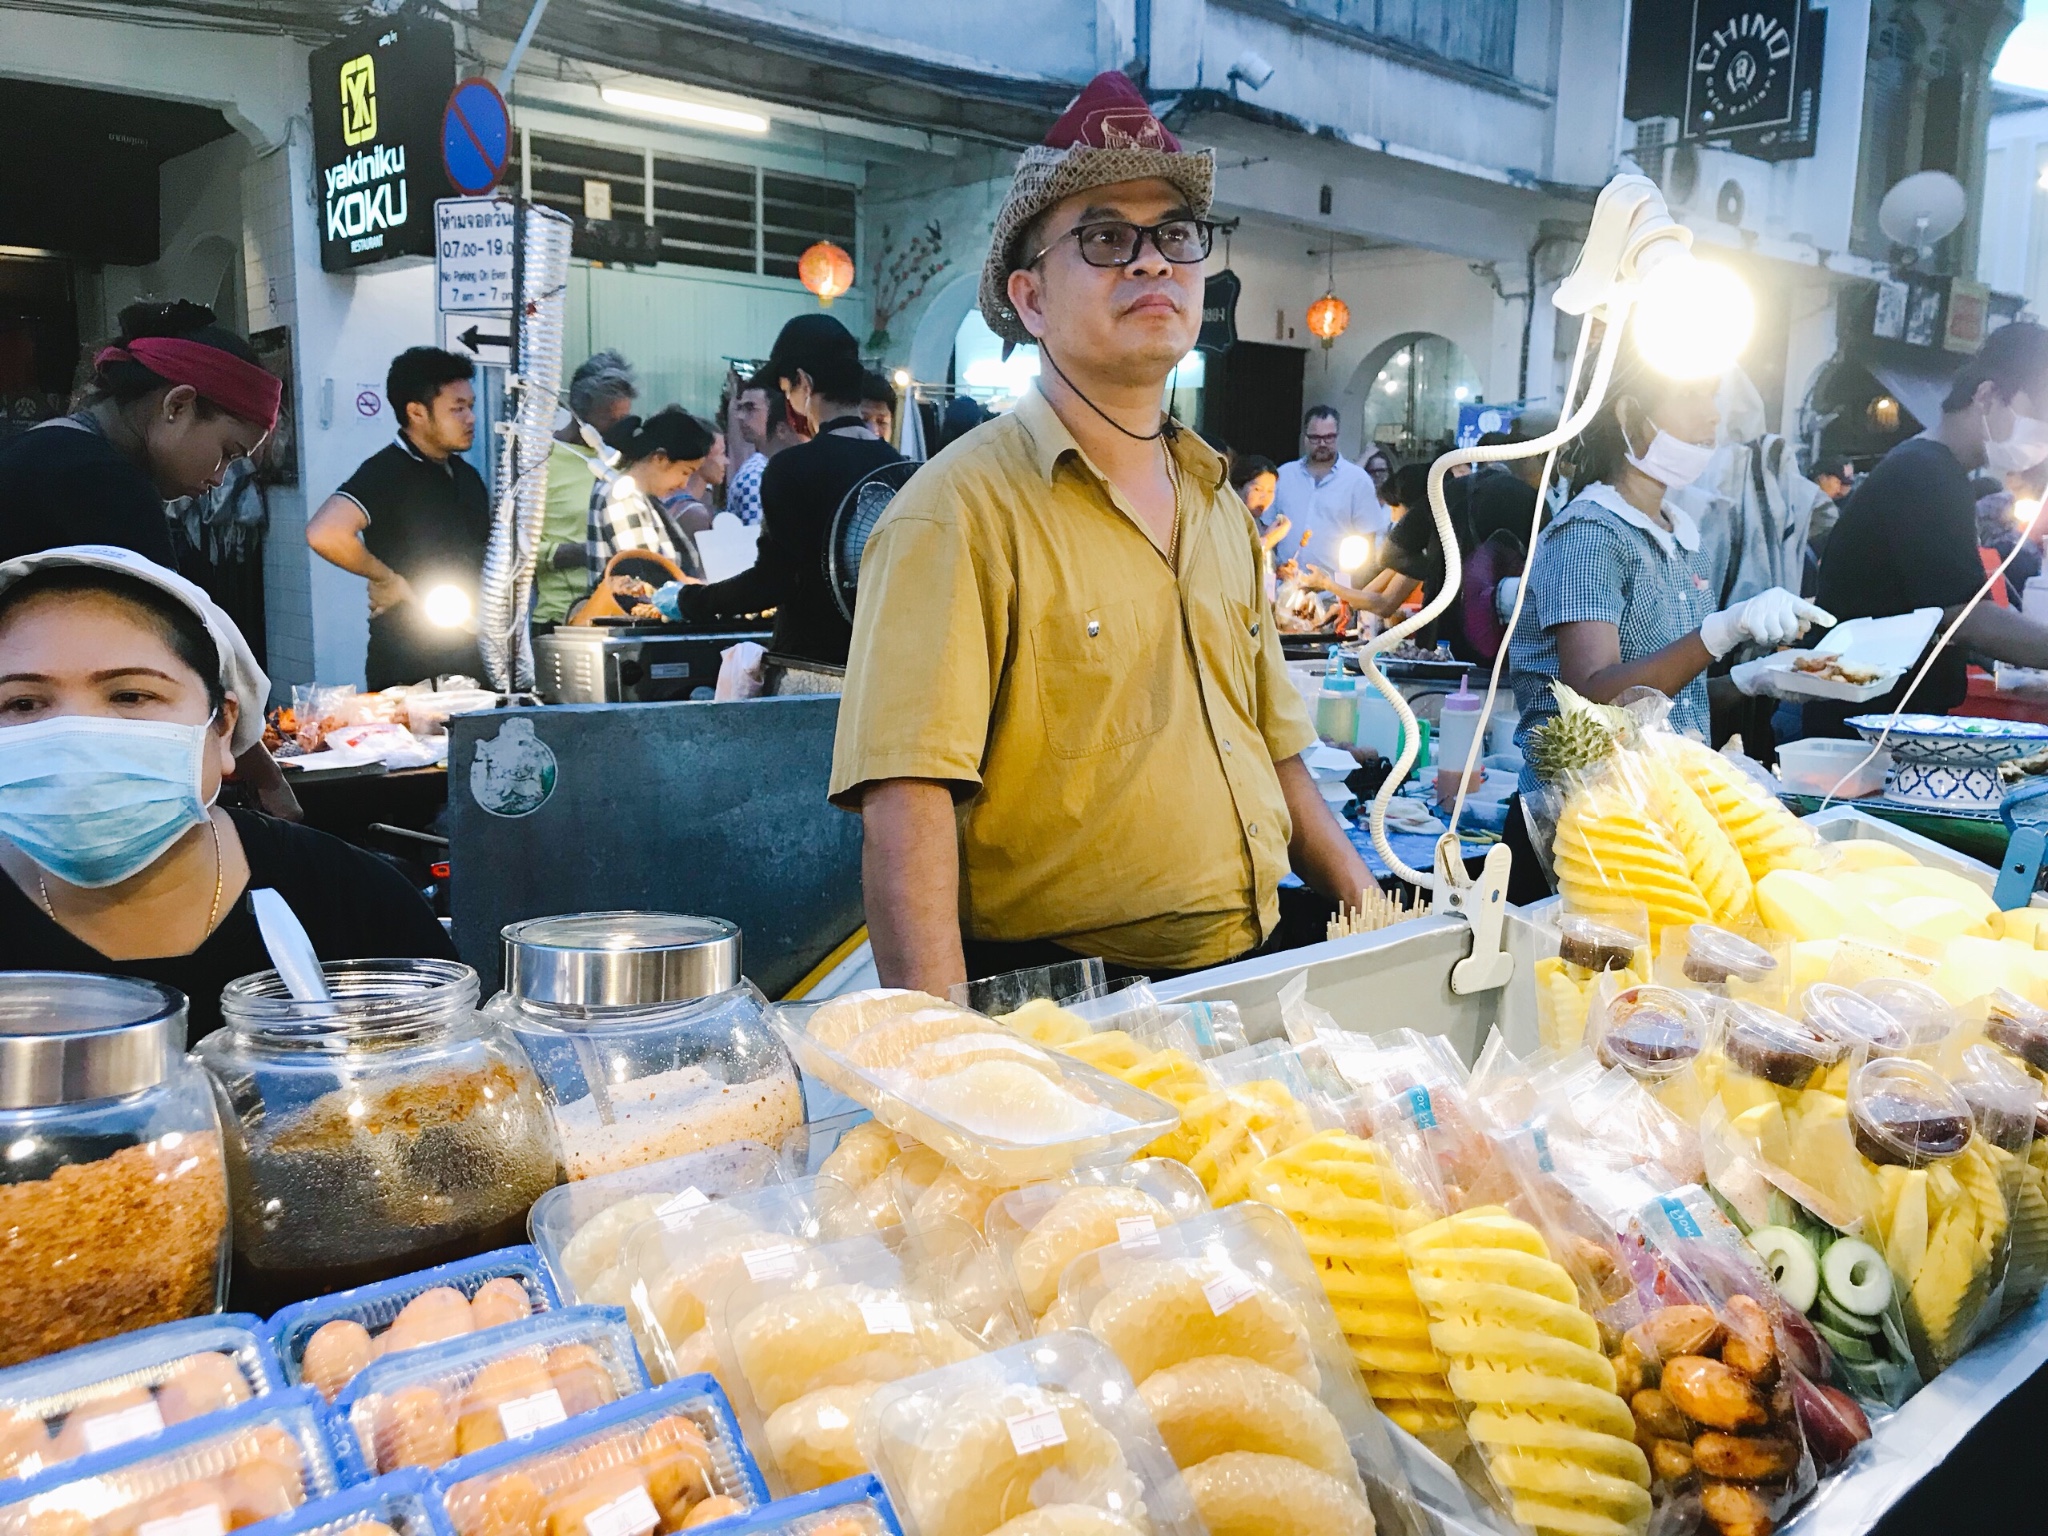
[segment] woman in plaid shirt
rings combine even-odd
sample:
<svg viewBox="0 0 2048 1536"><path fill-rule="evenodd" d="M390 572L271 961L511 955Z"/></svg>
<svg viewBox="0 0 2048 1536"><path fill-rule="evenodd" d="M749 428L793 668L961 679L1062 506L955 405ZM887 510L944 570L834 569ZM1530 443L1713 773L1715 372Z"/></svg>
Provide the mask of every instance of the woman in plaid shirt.
<svg viewBox="0 0 2048 1536"><path fill-rule="evenodd" d="M592 499L589 534L591 586L596 587L610 558L622 550L643 550L667 557L686 580L702 581L704 568L692 535L665 515L659 503L683 488L711 450L712 432L687 412L672 407L644 420L629 415L605 435L620 456L618 473L599 485Z"/></svg>

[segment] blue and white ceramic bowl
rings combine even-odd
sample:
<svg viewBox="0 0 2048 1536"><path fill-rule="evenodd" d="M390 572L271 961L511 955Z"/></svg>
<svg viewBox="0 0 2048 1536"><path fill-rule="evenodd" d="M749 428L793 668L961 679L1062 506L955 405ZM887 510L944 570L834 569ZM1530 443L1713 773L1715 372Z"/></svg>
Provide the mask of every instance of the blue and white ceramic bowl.
<svg viewBox="0 0 2048 1536"><path fill-rule="evenodd" d="M2048 725L1977 717L1910 714L1901 716L1885 739L1895 761L1887 799L1936 809L1995 811L2005 791L1996 771L1997 764L2048 748ZM1850 718L1847 723L1867 741L1877 741L1885 732L1889 717L1875 714Z"/></svg>

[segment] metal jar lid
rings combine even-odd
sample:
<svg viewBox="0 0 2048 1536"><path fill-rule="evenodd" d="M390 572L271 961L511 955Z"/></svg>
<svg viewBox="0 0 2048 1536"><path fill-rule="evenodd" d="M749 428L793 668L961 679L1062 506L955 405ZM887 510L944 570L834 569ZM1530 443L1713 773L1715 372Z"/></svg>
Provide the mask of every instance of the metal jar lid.
<svg viewBox="0 0 2048 1536"><path fill-rule="evenodd" d="M187 1001L177 990L139 979L84 973L17 971L0 973L0 1110L43 1108L125 1096L160 1084L185 1044Z"/></svg>
<svg viewBox="0 0 2048 1536"><path fill-rule="evenodd" d="M527 920L503 928L505 986L514 997L547 1005L577 1008L634 1008L689 1001L727 991L741 981L741 929L725 919L641 911L568 914Z"/></svg>

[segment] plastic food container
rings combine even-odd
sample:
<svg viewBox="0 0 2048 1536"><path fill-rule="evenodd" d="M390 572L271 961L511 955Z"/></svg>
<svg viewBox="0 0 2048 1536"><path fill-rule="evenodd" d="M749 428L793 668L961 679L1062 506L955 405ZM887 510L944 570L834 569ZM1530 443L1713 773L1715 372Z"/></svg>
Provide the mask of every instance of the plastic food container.
<svg viewBox="0 0 2048 1536"><path fill-rule="evenodd" d="M740 974L740 931L725 920L646 912L609 912L538 918L504 928L506 988L486 1011L518 1040L541 1078L571 1180L609 1173L739 1140L778 1146L805 1119L803 1095L794 1067L769 1022L767 1002Z"/></svg>
<svg viewBox="0 0 2048 1536"><path fill-rule="evenodd" d="M126 978L53 972L0 972L0 1144L9 1150L0 1195L0 1233L6 1233L7 1272L0 1288L0 1365L11 1365L136 1329L216 1310L224 1302L228 1231L228 1188L218 1115L205 1079L183 1060L186 1000L172 989Z"/></svg>
<svg viewBox="0 0 2048 1536"><path fill-rule="evenodd" d="M1789 998L1791 943L1785 936L1759 929L1745 935L1711 924L1692 924L1676 937L1668 935L1658 977L1680 987L1704 989L1719 995L1731 995L1778 1007ZM1675 968L1676 979L1665 973Z"/></svg>
<svg viewBox="0 0 2048 1536"><path fill-rule="evenodd" d="M717 1383L700 1376L677 1381L542 1431L529 1440L506 1443L447 1464L432 1479L456 1536L642 1536L649 1531L667 1534L767 1504L768 1492L740 1437L731 1409Z"/></svg>
<svg viewBox="0 0 2048 1536"><path fill-rule="evenodd" d="M275 1518L255 1527L256 1536L430 1536L453 1536L425 1474L417 1469L408 1469L355 1485L329 1497L310 1501L289 1515Z"/></svg>
<svg viewBox="0 0 2048 1536"><path fill-rule="evenodd" d="M1744 1076L1778 1088L1802 1089L1812 1085L1818 1075L1846 1054L1841 1042L1815 1025L1799 1022L1773 1010L1739 1000L1728 1000L1723 1006L1723 1046L1728 1070L1722 1089L1724 1101L1730 1094L1729 1076Z"/></svg>
<svg viewBox="0 0 2048 1536"><path fill-rule="evenodd" d="M225 1027L201 1042L194 1055L213 1077L235 1174L234 1269L237 1301L267 1313L301 1298L370 1283L521 1240L532 1201L559 1180L546 1103L522 1052L476 1011L478 982L474 971L455 962L422 959L330 962L323 967L333 1003L294 1001L274 971L240 978L222 992Z"/></svg>
<svg viewBox="0 0 2048 1536"><path fill-rule="evenodd" d="M1985 1038L2038 1070L2048 1071L2048 1013L2001 987L1987 998L1987 1016L1984 1028Z"/></svg>
<svg viewBox="0 0 2048 1536"><path fill-rule="evenodd" d="M355 1436L367 1467L386 1473L406 1467L435 1468L453 1459L532 1434L647 1389L650 1383L619 1308L573 1307L371 1362L335 1399L335 1414Z"/></svg>
<svg viewBox="0 0 2048 1536"><path fill-rule="evenodd" d="M1972 1111L1979 1134L2002 1151L2025 1158L2035 1135L2035 1114L2039 1088L2032 1078L1996 1049L1979 1044L1965 1049L1953 1083Z"/></svg>
<svg viewBox="0 0 2048 1536"><path fill-rule="evenodd" d="M1589 1010L1588 1033L1597 1058L1603 1067L1620 1067L1638 1081L1653 1087L1690 1068L1712 1045L1711 1023L1697 996L1654 983L1623 989L1609 998L1597 998Z"/></svg>
<svg viewBox="0 0 2048 1536"><path fill-rule="evenodd" d="M26 1477L59 1463L135 1441L280 1390L284 1380L263 1321L251 1315L227 1315L174 1322L47 1357L0 1373L0 1479Z"/></svg>
<svg viewBox="0 0 2048 1536"><path fill-rule="evenodd" d="M1871 1056L1904 1054L1920 1042L1912 1029L1877 1002L1858 991L1823 981L1808 987L1800 1002L1805 1020L1834 1038L1847 1054Z"/></svg>
<svg viewBox="0 0 2048 1536"><path fill-rule="evenodd" d="M1204 1530L1189 1491L1124 1367L1104 1344L1084 1333L1066 1331L877 1389L866 1411L867 1437L874 1446L876 1467L909 1536L982 1536L1045 1505L1085 1505L1101 1517L1089 1527L1176 1536L1199 1536Z"/></svg>
<svg viewBox="0 0 2048 1536"><path fill-rule="evenodd" d="M931 1148L972 1178L1015 1184L1055 1177L1077 1164L1131 1154L1179 1122L1174 1106L1066 1056L1030 1045L984 1017L944 1005L871 1021L854 1011L859 999L841 999L805 1011L782 1010L776 1025L801 1067L871 1110L885 1125Z"/></svg>
<svg viewBox="0 0 2048 1536"><path fill-rule="evenodd" d="M1031 1317L1042 1320L1057 1301L1060 1279L1069 1263L1096 1248L1119 1242L1138 1250L1156 1243L1158 1230L1210 1209L1208 1197L1198 1177L1183 1164L1162 1158L1149 1158L1126 1164L1077 1169L1058 1181L1028 1186L996 1198L985 1216L982 1230Z"/></svg>
<svg viewBox="0 0 2048 1536"><path fill-rule="evenodd" d="M1798 793L1854 799L1882 792L1892 763L1889 751L1881 751L1872 756L1867 742L1824 738L1811 738L1782 744L1778 748L1777 776L1787 789ZM1871 760L1858 767L1867 756Z"/></svg>
<svg viewBox="0 0 2048 1536"><path fill-rule="evenodd" d="M726 1528L730 1536L903 1536L901 1525L879 1479L865 1474L765 1505Z"/></svg>
<svg viewBox="0 0 2048 1536"><path fill-rule="evenodd" d="M0 1532L8 1536L91 1536L91 1532L142 1531L157 1522L160 1536L217 1534L290 1513L311 1500L327 1497L361 1476L360 1467L329 1439L316 1396L304 1390L276 1393L231 1411L179 1426L151 1439L101 1451L49 1468L32 1478L0 1486Z"/></svg>
<svg viewBox="0 0 2048 1536"><path fill-rule="evenodd" d="M1962 1093L1928 1065L1908 1059L1889 1057L1870 1061L1856 1071L1850 1082L1848 1105L1850 1128L1857 1150L1873 1164L1917 1169L1958 1156L1969 1143L1974 1123L1972 1108Z"/></svg>
<svg viewBox="0 0 2048 1536"><path fill-rule="evenodd" d="M380 1358L525 1318L558 1306L535 1249L521 1245L283 1308L271 1321L276 1352L290 1383L314 1386L330 1401L376 1356Z"/></svg>

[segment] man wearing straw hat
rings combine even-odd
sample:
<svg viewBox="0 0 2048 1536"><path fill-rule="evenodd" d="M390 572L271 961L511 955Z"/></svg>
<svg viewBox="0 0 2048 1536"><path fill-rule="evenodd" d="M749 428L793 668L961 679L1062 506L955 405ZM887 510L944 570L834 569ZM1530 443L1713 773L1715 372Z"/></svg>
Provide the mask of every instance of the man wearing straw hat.
<svg viewBox="0 0 2048 1536"><path fill-rule="evenodd" d="M1096 78L1019 166L995 229L980 288L981 314L1006 343L1039 347L1041 376L1012 413L976 428L921 470L890 507L865 551L830 793L863 816L865 904L882 981L939 992L953 982L1086 955L1158 978L1245 957L1274 941L1279 883L1291 867L1323 894L1355 899L1370 877L1301 761L1316 735L1284 663L1262 584L1257 530L1211 449L1161 411L1165 382L1198 333L1214 168L1210 151L1184 151L1121 73Z"/></svg>

